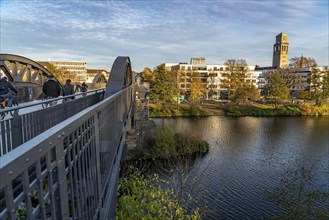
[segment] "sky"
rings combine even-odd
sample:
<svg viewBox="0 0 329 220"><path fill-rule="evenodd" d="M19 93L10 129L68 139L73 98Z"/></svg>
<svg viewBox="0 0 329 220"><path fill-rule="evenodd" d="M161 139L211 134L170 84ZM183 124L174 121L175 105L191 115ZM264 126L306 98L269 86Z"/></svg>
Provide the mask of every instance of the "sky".
<svg viewBox="0 0 329 220"><path fill-rule="evenodd" d="M222 64L229 59L245 59L249 65L272 66L273 45L277 35L284 31L289 37L289 59L301 55L314 58L320 66L329 66L329 26L328 22L329 6L328 0L259 0L255 1L247 0L135 0L123 1L69 0L65 1L57 0L19 0L0 0L1 5L0 26L1 33L0 44L0 53L15 54L37 61L86 61L88 69L104 69L110 71L117 56L129 56L131 61L133 70L139 72L148 67L152 69L161 63L190 62L191 57L206 57L206 64Z"/></svg>

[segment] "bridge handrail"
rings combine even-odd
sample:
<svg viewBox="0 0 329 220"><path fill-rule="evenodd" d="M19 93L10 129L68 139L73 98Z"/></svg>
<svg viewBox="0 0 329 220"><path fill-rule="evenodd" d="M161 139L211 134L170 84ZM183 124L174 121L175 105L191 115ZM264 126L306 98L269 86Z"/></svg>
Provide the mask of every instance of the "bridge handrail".
<svg viewBox="0 0 329 220"><path fill-rule="evenodd" d="M119 166L124 145L125 136L133 103L133 86L129 86L101 101L85 109L42 133L1 157L0 170L0 219L17 219L19 211L24 211L26 219L108 219L115 208L115 195Z"/></svg>
<svg viewBox="0 0 329 220"><path fill-rule="evenodd" d="M4 120L0 121L0 156L4 155L17 147L22 144L38 135L43 132L86 108L91 106L97 103L103 99L104 95L104 91L96 90L97 92L91 90L91 94L82 98L73 99L69 101L64 102L45 108L44 109L40 107L39 109L27 112L23 114L19 114L18 115L19 111L14 109L26 108L31 106L40 105L42 102L33 103L26 106L9 108L6 110L14 111L13 117L9 117ZM54 99L54 100L58 100L68 98L68 96ZM48 100L43 102L49 102Z"/></svg>
<svg viewBox="0 0 329 220"><path fill-rule="evenodd" d="M80 96L83 94L90 94L94 93L105 92L106 90L106 88L99 88L101 89L96 89L90 90L86 92L75 93L75 94L64 96L59 96L59 97L46 100L40 100L37 102L31 102L19 103L19 106L16 106L8 107L4 109L0 109L0 113L4 112L8 112L22 109L40 105L47 103L48 103L51 101L58 101L62 100L65 101L65 99L75 97Z"/></svg>

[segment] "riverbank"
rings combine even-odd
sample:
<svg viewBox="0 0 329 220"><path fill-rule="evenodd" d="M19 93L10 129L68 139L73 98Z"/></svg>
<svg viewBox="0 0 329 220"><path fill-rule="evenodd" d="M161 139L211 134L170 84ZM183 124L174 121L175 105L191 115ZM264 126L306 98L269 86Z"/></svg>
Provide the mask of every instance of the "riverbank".
<svg viewBox="0 0 329 220"><path fill-rule="evenodd" d="M329 104L325 104L321 106L316 106L309 104L274 105L272 104L242 104L238 106L225 102L214 102L208 102L198 105L185 104L167 105L160 105L150 104L150 117L192 117L215 116L227 116L231 117L246 116L329 116Z"/></svg>

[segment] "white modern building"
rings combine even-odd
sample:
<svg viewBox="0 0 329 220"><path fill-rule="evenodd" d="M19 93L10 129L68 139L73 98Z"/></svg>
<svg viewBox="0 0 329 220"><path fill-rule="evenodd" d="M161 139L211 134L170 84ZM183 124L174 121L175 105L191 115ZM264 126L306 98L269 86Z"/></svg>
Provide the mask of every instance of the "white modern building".
<svg viewBox="0 0 329 220"><path fill-rule="evenodd" d="M226 65L209 64L205 64L205 58L201 57L202 58L191 58L190 63L164 63L159 66L164 66L167 70L175 73L177 78L176 79L178 83L178 87L181 92L185 94L190 92L191 82L196 77L200 78L202 83L206 89L205 93L208 95L204 98L210 98L219 99L222 91L226 89L221 87L222 81L228 79L229 75L228 68ZM263 72L255 70L255 66L248 66L248 71L246 75L245 82L255 85L258 89L259 85L259 77Z"/></svg>
<svg viewBox="0 0 329 220"><path fill-rule="evenodd" d="M65 72L67 72L75 78L77 83L81 83L86 81L88 80L87 69L87 63L83 61L37 61L44 66L48 65L46 64L48 63L53 65L57 68Z"/></svg>

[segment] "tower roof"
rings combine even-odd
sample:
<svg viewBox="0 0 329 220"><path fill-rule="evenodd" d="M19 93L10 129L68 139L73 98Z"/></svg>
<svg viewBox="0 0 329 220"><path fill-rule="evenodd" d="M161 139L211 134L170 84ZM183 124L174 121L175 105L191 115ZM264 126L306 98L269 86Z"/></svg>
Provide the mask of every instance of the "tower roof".
<svg viewBox="0 0 329 220"><path fill-rule="evenodd" d="M276 36L284 35L288 35L286 33L282 32L281 33Z"/></svg>

